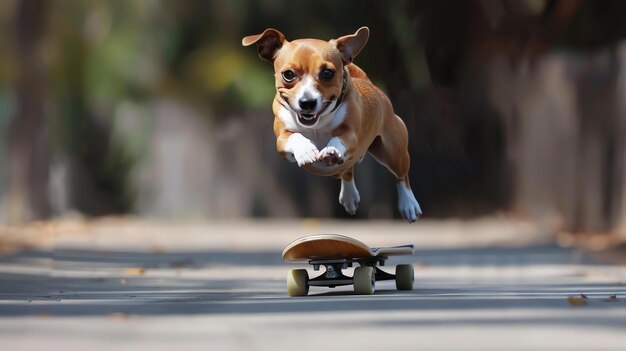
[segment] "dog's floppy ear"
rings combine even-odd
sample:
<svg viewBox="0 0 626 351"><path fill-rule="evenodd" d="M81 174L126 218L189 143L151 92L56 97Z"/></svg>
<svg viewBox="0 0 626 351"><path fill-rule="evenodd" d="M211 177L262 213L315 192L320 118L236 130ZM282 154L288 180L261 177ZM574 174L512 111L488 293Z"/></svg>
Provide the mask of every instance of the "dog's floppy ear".
<svg viewBox="0 0 626 351"><path fill-rule="evenodd" d="M330 40L330 43L336 46L339 51L342 55L342 57L344 64L352 63L353 60L363 48L367 42L369 37L369 27L360 27L354 34L350 35L343 36L336 39Z"/></svg>
<svg viewBox="0 0 626 351"><path fill-rule="evenodd" d="M271 28L269 28L260 34L247 36L242 39L242 46L249 46L253 44L257 44L258 54L261 59L272 63L276 56L277 51L282 47L286 37L279 31Z"/></svg>

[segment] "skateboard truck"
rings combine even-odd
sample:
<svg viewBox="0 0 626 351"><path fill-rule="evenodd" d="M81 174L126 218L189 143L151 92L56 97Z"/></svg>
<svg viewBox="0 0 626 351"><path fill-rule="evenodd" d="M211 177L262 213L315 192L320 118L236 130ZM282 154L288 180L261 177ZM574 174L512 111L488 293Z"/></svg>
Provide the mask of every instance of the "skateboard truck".
<svg viewBox="0 0 626 351"><path fill-rule="evenodd" d="M375 265L383 266L388 257L384 256L379 256L376 260L368 259L326 259L320 260L318 259L310 260L308 264L312 265L315 271L319 271L322 264L325 267L326 271L317 277L308 280L308 286L326 286L332 288L338 286L354 284L354 278L344 275L342 270L352 267L355 262L359 264L362 267L372 267L374 270L375 281L392 280L396 280L396 275L384 271Z"/></svg>
<svg viewBox="0 0 626 351"><path fill-rule="evenodd" d="M308 281L308 286L327 286L332 288L343 285L349 285L353 283L352 278L344 275L341 269L347 269L348 267L352 267L352 262L347 259L343 259L339 260L313 260L309 261L309 264L313 265L315 271L320 270L320 265L324 265L326 271L319 276Z"/></svg>

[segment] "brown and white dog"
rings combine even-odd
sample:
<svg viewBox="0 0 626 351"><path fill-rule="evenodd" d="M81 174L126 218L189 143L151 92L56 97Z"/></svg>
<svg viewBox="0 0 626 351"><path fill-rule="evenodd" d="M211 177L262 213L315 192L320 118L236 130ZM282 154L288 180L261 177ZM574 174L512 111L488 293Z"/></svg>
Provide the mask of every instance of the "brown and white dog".
<svg viewBox="0 0 626 351"><path fill-rule="evenodd" d="M363 26L354 34L327 41L312 39L303 39L287 41L282 33L274 29L266 29L263 33L242 38L242 43L245 47L256 43L260 58L273 64L275 72L275 84L277 91L273 104L274 119L274 129L277 139L277 151L287 159L315 174L341 178L339 201L349 214L355 214L360 201L359 193L354 182L354 166L368 152L380 163L388 168L396 179L399 211L406 220L413 222L422 214L421 209L410 187L408 176L410 161L408 150L408 133L403 121L395 115L391 103L385 94L371 82L363 70L354 64L353 60L365 45L369 36L369 29Z"/></svg>

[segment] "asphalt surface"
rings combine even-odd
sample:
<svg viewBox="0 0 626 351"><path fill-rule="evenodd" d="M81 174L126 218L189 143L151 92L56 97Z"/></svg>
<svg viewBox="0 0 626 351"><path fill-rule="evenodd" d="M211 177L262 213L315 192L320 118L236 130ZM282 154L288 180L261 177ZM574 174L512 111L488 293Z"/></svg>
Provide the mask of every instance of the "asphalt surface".
<svg viewBox="0 0 626 351"><path fill-rule="evenodd" d="M499 219L475 221L422 221L410 225L401 222L317 221L248 221L177 223L144 220L112 219L68 225L39 225L17 233L40 238L29 242L29 246L0 256L0 349L5 350L138 350L205 349L218 350L318 350L323 349L362 350L461 350L624 350L626 343L626 267L612 264L580 250L556 245L550 236L532 225ZM288 269L302 266L284 264L281 259L282 248L297 237L318 233L347 234L374 246L415 244L415 255L391 258L386 269L392 272L395 264L410 263L416 268L414 291L397 292L393 282L379 282L375 296L354 296L351 286L333 288L312 288L308 297L291 298L286 295L285 279Z"/></svg>

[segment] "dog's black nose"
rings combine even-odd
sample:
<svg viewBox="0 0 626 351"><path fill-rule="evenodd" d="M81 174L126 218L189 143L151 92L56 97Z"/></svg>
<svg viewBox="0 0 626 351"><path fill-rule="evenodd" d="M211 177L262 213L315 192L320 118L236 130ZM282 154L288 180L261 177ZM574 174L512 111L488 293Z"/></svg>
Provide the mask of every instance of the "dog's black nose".
<svg viewBox="0 0 626 351"><path fill-rule="evenodd" d="M317 100L315 99L310 99L302 98L298 101L300 108L304 111L308 111L306 112L312 111L315 109L317 102Z"/></svg>

